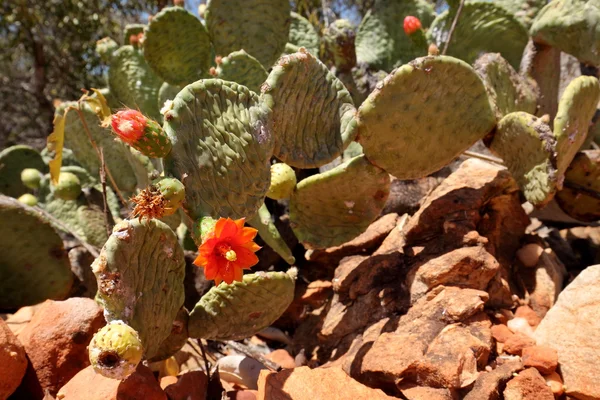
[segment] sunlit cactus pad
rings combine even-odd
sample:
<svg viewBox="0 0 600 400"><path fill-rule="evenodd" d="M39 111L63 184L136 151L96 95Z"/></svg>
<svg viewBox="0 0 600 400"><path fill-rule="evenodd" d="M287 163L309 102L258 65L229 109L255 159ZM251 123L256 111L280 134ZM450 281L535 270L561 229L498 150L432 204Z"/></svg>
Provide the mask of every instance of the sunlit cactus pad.
<svg viewBox="0 0 600 400"><path fill-rule="evenodd" d="M319 36L310 21L297 13L291 11L291 21L288 42L298 47L305 47L312 55L319 56Z"/></svg>
<svg viewBox="0 0 600 400"><path fill-rule="evenodd" d="M260 88L267 78L268 74L266 70L258 60L243 50L239 50L228 55L222 58L216 69L216 76L220 79L235 82L245 86L256 93L260 93Z"/></svg>

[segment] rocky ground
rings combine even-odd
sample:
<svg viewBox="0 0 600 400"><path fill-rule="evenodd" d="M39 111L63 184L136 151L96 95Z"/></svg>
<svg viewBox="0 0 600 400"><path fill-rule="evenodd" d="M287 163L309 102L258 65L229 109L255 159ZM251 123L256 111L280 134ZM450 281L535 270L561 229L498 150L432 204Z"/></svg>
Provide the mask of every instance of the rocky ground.
<svg viewBox="0 0 600 400"><path fill-rule="evenodd" d="M435 176L412 182L396 182L384 214L362 235L340 247L306 252L306 262L301 262L294 303L272 327L243 342L205 343L206 360L198 343L190 340L178 354L165 362L143 365L123 383L96 375L89 365L86 348L94 332L103 325L102 311L91 298L95 290L86 269L86 253L72 251L71 257L82 283L77 297L24 308L0 319L0 400L17 389L9 399L222 399L326 399L491 400L600 399L600 346L597 339L600 328L600 264L600 226L576 224L551 208L539 213L523 206L516 183L504 168L472 159ZM208 286L196 272L188 274L186 304L193 304ZM275 259L266 254L260 258L263 269ZM204 371L206 363L211 365L209 377Z"/></svg>

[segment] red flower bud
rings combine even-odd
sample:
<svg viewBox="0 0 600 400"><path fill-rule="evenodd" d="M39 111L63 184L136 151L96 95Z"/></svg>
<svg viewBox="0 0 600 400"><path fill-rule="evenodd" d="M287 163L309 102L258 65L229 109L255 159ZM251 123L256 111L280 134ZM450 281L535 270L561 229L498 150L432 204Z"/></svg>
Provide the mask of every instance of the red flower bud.
<svg viewBox="0 0 600 400"><path fill-rule="evenodd" d="M419 30L423 28L422 27L420 20L416 17L412 16L407 16L406 18L405 16L403 27L406 34L410 36Z"/></svg>
<svg viewBox="0 0 600 400"><path fill-rule="evenodd" d="M114 131L123 141L131 145L135 144L144 134L147 123L147 118L140 112L129 108L128 110L120 111L113 115L111 119L111 124Z"/></svg>

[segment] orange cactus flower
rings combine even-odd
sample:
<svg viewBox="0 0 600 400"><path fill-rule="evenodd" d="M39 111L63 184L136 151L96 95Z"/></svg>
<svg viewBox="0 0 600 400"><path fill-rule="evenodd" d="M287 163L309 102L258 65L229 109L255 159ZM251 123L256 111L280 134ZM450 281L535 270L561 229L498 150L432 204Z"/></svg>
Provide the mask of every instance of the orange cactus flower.
<svg viewBox="0 0 600 400"><path fill-rule="evenodd" d="M258 258L254 253L261 248L253 240L258 232L255 228L244 227L244 219L233 220L229 218L220 218L216 223L213 231L207 234L199 248L199 255L194 261L195 265L204 268L205 277L210 280L214 280L217 285L224 281L229 284L235 281L242 281L243 269L248 269L258 263Z"/></svg>

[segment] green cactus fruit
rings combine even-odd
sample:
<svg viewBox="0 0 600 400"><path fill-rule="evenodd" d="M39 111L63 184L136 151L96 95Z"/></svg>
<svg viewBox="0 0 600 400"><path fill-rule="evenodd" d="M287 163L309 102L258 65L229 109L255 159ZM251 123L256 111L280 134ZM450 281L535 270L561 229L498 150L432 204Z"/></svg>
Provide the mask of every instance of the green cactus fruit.
<svg viewBox="0 0 600 400"><path fill-rule="evenodd" d="M20 202L31 207L36 206L38 202L38 200L34 195L27 193L19 197L18 200Z"/></svg>
<svg viewBox="0 0 600 400"><path fill-rule="evenodd" d="M98 283L98 291L96 299L103 307L106 321L122 320L138 332L144 347L146 358L151 358L156 354L161 344L170 334L173 322L184 301L184 289L183 284L185 269L184 256L176 235L166 224L154 219L141 221L135 220L125 220L116 224L111 235L102 249L100 255L91 266Z"/></svg>
<svg viewBox="0 0 600 400"><path fill-rule="evenodd" d="M455 58L446 56L427 56L416 60L393 71L363 103L358 111L359 141L368 160L375 165L385 170L399 179L413 179L423 177L442 168L477 141L485 136L494 128L496 120L482 81L468 64Z"/></svg>
<svg viewBox="0 0 600 400"><path fill-rule="evenodd" d="M111 116L111 124L113 132L124 142L128 144L146 156L154 158L162 158L169 154L171 150L171 142L159 123L143 115L140 111L131 109L125 109L116 113Z"/></svg>
<svg viewBox="0 0 600 400"><path fill-rule="evenodd" d="M553 128L556 141L557 165L560 177L564 174L569 165L585 140L588 134L588 130L600 99L600 85L597 78L589 76L580 76L570 82L564 91L560 100Z"/></svg>
<svg viewBox="0 0 600 400"><path fill-rule="evenodd" d="M198 18L183 8L184 7L166 7L154 16L144 32L144 55L148 64L157 75L169 84L181 86L191 83L207 76L211 61L211 45L207 30Z"/></svg>
<svg viewBox="0 0 600 400"><path fill-rule="evenodd" d="M317 168L335 159L356 136L356 125L353 117L356 111L349 93L341 82L330 72L326 66L302 48L299 53L282 57L274 67L262 89L261 101L273 111L273 122L275 141L274 155L282 161L296 168Z"/></svg>
<svg viewBox="0 0 600 400"><path fill-rule="evenodd" d="M223 80L235 82L245 86L256 93L260 93L261 86L267 78L268 74L266 70L258 60L247 53L243 49L232 53L220 60L217 65L216 72L216 77Z"/></svg>
<svg viewBox="0 0 600 400"><path fill-rule="evenodd" d="M185 345L189 337L187 325L188 327L189 313L184 307L182 307L173 322L171 332L167 338L162 342L156 354L150 359L147 361L152 362L165 360L174 355Z"/></svg>
<svg viewBox="0 0 600 400"><path fill-rule="evenodd" d="M148 65L141 50L129 45L121 47L113 53L113 56L109 70L108 82L110 91L120 103L130 108L139 110L144 114L155 120L160 120L160 115L157 98L158 98L158 92L162 84L162 80L154 73Z"/></svg>
<svg viewBox="0 0 600 400"><path fill-rule="evenodd" d="M600 220L600 150L590 150L577 153L566 172L562 190L556 193L556 198L557 202L563 211L564 211L570 216L580 221L591 222Z"/></svg>
<svg viewBox="0 0 600 400"><path fill-rule="evenodd" d="M507 115L499 121L490 149L501 157L527 199L530 203L537 207L542 207L552 199L556 191L559 174L556 169L556 162L554 154L555 140L549 127L543 120L525 112L515 112Z"/></svg>
<svg viewBox="0 0 600 400"><path fill-rule="evenodd" d="M179 92L181 91L182 87L174 85L164 82L161 86L158 95L158 103L160 110L161 114L165 113L169 108L168 101L172 101Z"/></svg>
<svg viewBox="0 0 600 400"><path fill-rule="evenodd" d="M534 19L541 9L547 4L547 0L496 0L494 3L501 6L513 15L528 29L531 27Z"/></svg>
<svg viewBox="0 0 600 400"><path fill-rule="evenodd" d="M136 36L142 33L144 33L144 30L146 26L145 24L134 23L132 24L126 24L123 33L123 41L121 41L125 44L129 44L131 36Z"/></svg>
<svg viewBox="0 0 600 400"><path fill-rule="evenodd" d="M252 219L248 220L248 224L258 230L258 234L265 243L284 259L288 264L292 265L295 263L295 259L290 249L280 234L272 220L271 216L265 204L263 204L256 215ZM295 175L294 177L294 183L295 181Z"/></svg>
<svg viewBox="0 0 600 400"><path fill-rule="evenodd" d="M96 52L100 57L101 60L106 63L109 63L112 57L112 54L117 50L119 46L113 39L109 37L104 37L106 38L101 39L96 42L96 49L95 47Z"/></svg>
<svg viewBox="0 0 600 400"><path fill-rule="evenodd" d="M185 188L181 182L174 178L163 178L152 184L149 189L153 197L153 201L155 204L158 197L160 200L160 206L161 210L159 218L171 216L176 213L181 206L185 198Z"/></svg>
<svg viewBox="0 0 600 400"><path fill-rule="evenodd" d="M164 128L174 146L164 166L171 176L178 177L186 187L186 199L184 205L187 214L193 221L204 216L237 218L253 216L261 205L268 189L270 178L269 160L272 154L272 143L270 110L260 103L257 95L241 85L216 79L209 79L196 82L184 88L175 98L171 109L165 115Z"/></svg>
<svg viewBox="0 0 600 400"><path fill-rule="evenodd" d="M314 175L299 182L290 201L290 224L296 236L305 247L311 249L337 246L350 240L362 233L380 214L388 197L390 188L390 177L385 171L373 165L363 156L359 156L326 172Z"/></svg>
<svg viewBox="0 0 600 400"><path fill-rule="evenodd" d="M269 68L276 61L283 51L288 39L291 19L290 15L291 9L289 0L246 0L242 3L238 0L212 0L208 3L205 15L208 30L217 55L225 55L238 50L243 49L260 61L265 68Z"/></svg>
<svg viewBox="0 0 600 400"><path fill-rule="evenodd" d="M244 275L242 282L236 281L231 284L222 283L218 286L214 287L200 299L190 314L188 328L190 337L214 340L236 340L249 337L267 327L280 317L293 300L297 270L293 268L286 273L282 272L260 272Z"/></svg>
<svg viewBox="0 0 600 400"><path fill-rule="evenodd" d="M70 263L61 238L39 211L26 205L11 197L0 195L0 235L2 242L0 249L0 310L14 309L39 303L47 299L61 300L67 297L73 284L73 275L70 268Z"/></svg>
<svg viewBox="0 0 600 400"><path fill-rule="evenodd" d="M81 183L76 175L66 172L61 172L59 178L58 182L53 188L54 195L58 198L64 200L74 200L78 198L81 193L82 188Z"/></svg>
<svg viewBox="0 0 600 400"><path fill-rule="evenodd" d="M272 165L271 166L271 183L266 196L272 199L279 200L289 198L295 187L297 182L294 170L285 163L277 163Z"/></svg>
<svg viewBox="0 0 600 400"><path fill-rule="evenodd" d="M594 65L600 64L600 3L596 0L553 0L548 3L537 15L530 29L530 34L535 42L549 45L574 56L584 63Z"/></svg>
<svg viewBox="0 0 600 400"><path fill-rule="evenodd" d="M355 37L355 28L350 21L344 19L340 19L333 22L325 29L323 37L326 49L331 55L337 71L342 72L349 72L356 64Z"/></svg>
<svg viewBox="0 0 600 400"><path fill-rule="evenodd" d="M29 188L22 182L21 177L22 171L27 168L31 168L46 172L48 169L39 153L31 147L23 145L17 145L5 149L0 152L0 193L9 196L17 198L23 194L29 192Z"/></svg>
<svg viewBox="0 0 600 400"><path fill-rule="evenodd" d="M133 373L142 359L143 353L143 345L137 332L131 327L122 321L116 320L110 322L96 333L93 337L88 347L90 363L95 371L105 377L113 379L123 380Z"/></svg>
<svg viewBox="0 0 600 400"><path fill-rule="evenodd" d="M528 33L524 26L510 13L499 5L485 1L470 1L465 3L455 28L446 54L459 58L470 64L474 62L482 52L498 52L516 69L518 69L524 49L528 40ZM439 49L443 49L456 14L456 10L442 12L433 22L428 32L431 41L437 45Z"/></svg>
<svg viewBox="0 0 600 400"><path fill-rule="evenodd" d="M423 28L427 28L436 16L432 4L424 0L410 0L406 1L384 1L376 2L375 6L366 13L358 28L356 36L356 51L358 63L366 63L373 69L391 70L397 66L423 55L422 50L414 45L403 29L403 21L406 16L415 16L420 20Z"/></svg>
<svg viewBox="0 0 600 400"><path fill-rule="evenodd" d="M318 57L320 44L319 43L319 36L311 22L294 11L290 13L291 21L289 33L288 42L298 48L303 47L307 49L312 54ZM296 52L298 50L295 50L290 53Z"/></svg>
<svg viewBox="0 0 600 400"><path fill-rule="evenodd" d="M31 189L38 189L43 175L40 171L34 168L24 168L21 173L21 180L25 186Z"/></svg>
<svg viewBox="0 0 600 400"><path fill-rule="evenodd" d="M294 44L290 43L286 43L283 54L286 55L292 54L298 52L300 48L300 47Z"/></svg>
<svg viewBox="0 0 600 400"><path fill-rule="evenodd" d="M535 114L537 107L537 99L538 95L535 81L519 75L509 63L498 53L486 53L477 59L474 65L474 69L483 81L488 95L494 107L497 121L507 114L517 111L523 111L531 114Z"/></svg>

